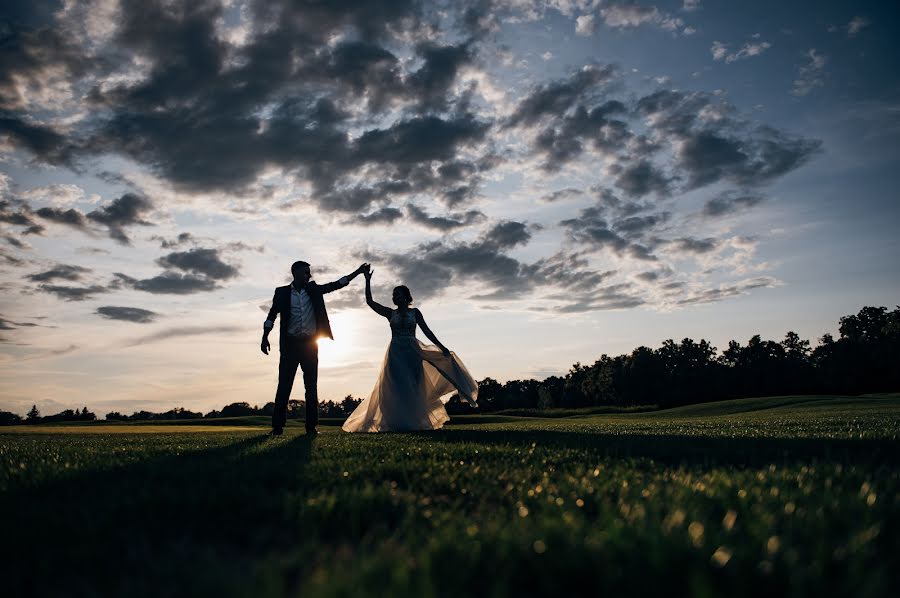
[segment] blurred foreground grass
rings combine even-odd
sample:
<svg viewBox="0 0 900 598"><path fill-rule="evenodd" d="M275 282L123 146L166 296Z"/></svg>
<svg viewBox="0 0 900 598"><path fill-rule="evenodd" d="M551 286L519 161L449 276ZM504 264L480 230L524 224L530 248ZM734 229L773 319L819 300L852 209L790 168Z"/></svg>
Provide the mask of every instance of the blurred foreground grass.
<svg viewBox="0 0 900 598"><path fill-rule="evenodd" d="M655 412L572 416L548 419L493 416L459 418L440 432L350 436L329 425L312 441L294 426L276 440L267 438L255 419L216 427L123 425L0 428L0 491L3 585L6 595L191 595L258 596L305 595L641 595L749 595L890 596L900 563L900 398L887 397L783 397L723 402Z"/></svg>

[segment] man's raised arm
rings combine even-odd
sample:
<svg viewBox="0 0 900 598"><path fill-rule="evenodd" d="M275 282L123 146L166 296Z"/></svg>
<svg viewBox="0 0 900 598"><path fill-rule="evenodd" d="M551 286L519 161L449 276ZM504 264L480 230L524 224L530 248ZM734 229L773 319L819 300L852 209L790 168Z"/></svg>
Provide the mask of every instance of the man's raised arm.
<svg viewBox="0 0 900 598"><path fill-rule="evenodd" d="M336 281L318 286L322 294L326 294L346 286L357 276L362 273L369 270L370 266L368 263L363 263L355 270L350 274Z"/></svg>

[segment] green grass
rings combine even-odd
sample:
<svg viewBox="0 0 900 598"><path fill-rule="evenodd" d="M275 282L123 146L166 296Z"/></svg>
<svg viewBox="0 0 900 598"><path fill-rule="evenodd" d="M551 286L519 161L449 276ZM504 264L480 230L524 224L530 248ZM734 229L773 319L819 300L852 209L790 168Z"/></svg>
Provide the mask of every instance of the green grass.
<svg viewBox="0 0 900 598"><path fill-rule="evenodd" d="M269 439L251 422L210 428L119 426L114 433L67 425L49 433L14 426L0 433L3 586L5 595L106 595L341 596L574 595L890 596L900 563L900 401L894 395L863 397L781 397L725 402L660 411L551 418L470 417L435 433L348 435L329 425L313 441L291 426L281 438Z"/></svg>

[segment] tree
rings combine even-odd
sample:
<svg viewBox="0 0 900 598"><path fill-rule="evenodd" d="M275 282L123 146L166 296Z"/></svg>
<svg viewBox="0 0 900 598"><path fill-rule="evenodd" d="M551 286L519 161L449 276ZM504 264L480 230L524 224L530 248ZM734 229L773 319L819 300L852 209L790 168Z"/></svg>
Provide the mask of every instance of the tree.
<svg viewBox="0 0 900 598"><path fill-rule="evenodd" d="M22 418L17 414L10 412L4 411L0 411L0 425L13 425L18 424L22 422Z"/></svg>
<svg viewBox="0 0 900 598"><path fill-rule="evenodd" d="M116 411L106 413L105 419L109 421L124 421L128 419L128 417Z"/></svg>
<svg viewBox="0 0 900 598"><path fill-rule="evenodd" d="M26 423L36 423L41 419L40 412L34 404L29 411L26 416Z"/></svg>
<svg viewBox="0 0 900 598"><path fill-rule="evenodd" d="M223 407L221 413L221 417L238 417L255 415L257 411L246 402L235 402Z"/></svg>
<svg viewBox="0 0 900 598"><path fill-rule="evenodd" d="M340 405L342 411L344 415L349 416L356 408L362 401L362 399L356 399L351 395L347 395L342 401Z"/></svg>
<svg viewBox="0 0 900 598"><path fill-rule="evenodd" d="M305 400L289 400L287 407L287 418L294 419L300 419L305 417Z"/></svg>

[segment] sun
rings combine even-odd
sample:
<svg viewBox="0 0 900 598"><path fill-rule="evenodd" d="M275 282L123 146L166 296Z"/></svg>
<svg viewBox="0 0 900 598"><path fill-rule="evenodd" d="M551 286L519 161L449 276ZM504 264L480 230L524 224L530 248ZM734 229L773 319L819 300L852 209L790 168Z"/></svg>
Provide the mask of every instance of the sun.
<svg viewBox="0 0 900 598"><path fill-rule="evenodd" d="M357 317L348 313L337 313L329 318L335 340L320 336L316 341L319 348L319 359L320 363L340 364L349 360L355 347L356 340L356 323Z"/></svg>

